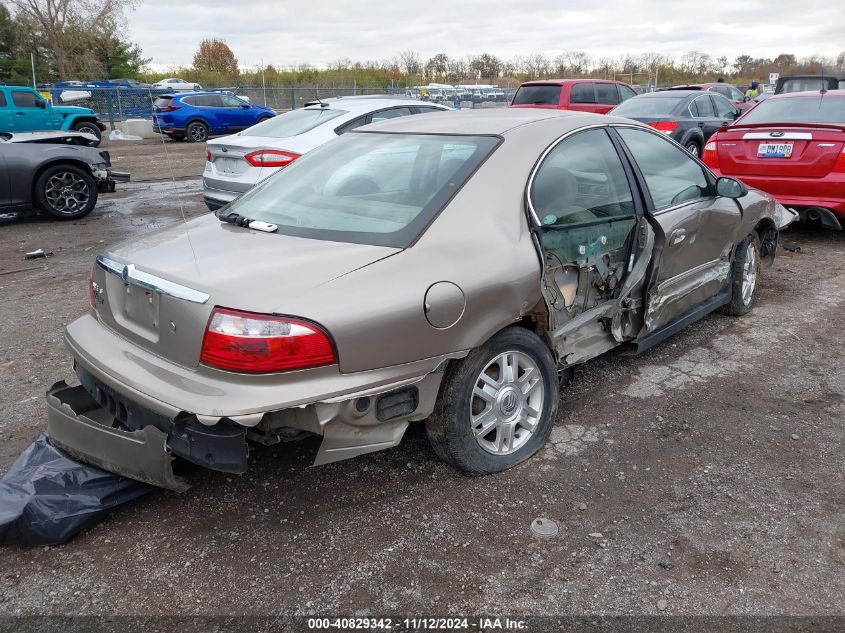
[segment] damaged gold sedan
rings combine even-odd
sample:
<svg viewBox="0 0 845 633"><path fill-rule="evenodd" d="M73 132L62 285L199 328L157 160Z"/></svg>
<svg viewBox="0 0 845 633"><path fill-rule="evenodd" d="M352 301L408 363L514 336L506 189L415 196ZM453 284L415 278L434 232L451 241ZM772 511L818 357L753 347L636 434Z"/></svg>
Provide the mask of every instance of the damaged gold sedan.
<svg viewBox="0 0 845 633"><path fill-rule="evenodd" d="M181 490L187 484L173 473L172 460L181 459L224 472L244 473L250 444L272 445L304 432L322 436L317 465L398 445L410 423L424 420L436 454L473 475L501 471L529 457L546 441L554 423L560 389L574 366L622 344L641 352L716 309L739 316L755 307L762 265L773 261L779 232L793 217L771 197L728 178L718 178L680 146L650 128L621 118L544 110L498 110L408 117L357 129L302 158L216 213L116 246L98 257L91 278L91 311L69 325L65 334L81 385L58 384L48 393L50 435L53 442L85 461L158 485Z"/></svg>

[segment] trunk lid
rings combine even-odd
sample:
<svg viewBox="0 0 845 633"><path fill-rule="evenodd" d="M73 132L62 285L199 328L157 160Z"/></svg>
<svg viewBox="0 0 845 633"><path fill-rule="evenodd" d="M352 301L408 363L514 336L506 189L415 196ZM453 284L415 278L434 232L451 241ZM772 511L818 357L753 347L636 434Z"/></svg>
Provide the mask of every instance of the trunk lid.
<svg viewBox="0 0 845 633"><path fill-rule="evenodd" d="M126 338L158 355L185 366L192 367L198 364L204 332L213 306L220 306L247 311L309 317L299 313L300 299L311 293L321 293L320 286L347 273L399 252L397 248L325 241L258 232L223 223L211 214L116 246L104 255L107 266L98 263L93 272L98 317L108 326ZM125 265L135 266L126 272Z"/></svg>
<svg viewBox="0 0 845 633"><path fill-rule="evenodd" d="M207 148L209 152L212 171L214 175L224 177L240 176L253 167L246 159L246 155L257 150L266 149L281 150L301 154L309 149L302 143L297 143L295 137L283 139L268 137L231 135L208 143ZM264 168L274 172L276 168Z"/></svg>
<svg viewBox="0 0 845 633"><path fill-rule="evenodd" d="M757 176L823 178L831 172L845 144L845 127L835 127L791 124L782 126L767 124L759 126L733 126L719 132L717 142L720 173L732 176L752 175Z"/></svg>

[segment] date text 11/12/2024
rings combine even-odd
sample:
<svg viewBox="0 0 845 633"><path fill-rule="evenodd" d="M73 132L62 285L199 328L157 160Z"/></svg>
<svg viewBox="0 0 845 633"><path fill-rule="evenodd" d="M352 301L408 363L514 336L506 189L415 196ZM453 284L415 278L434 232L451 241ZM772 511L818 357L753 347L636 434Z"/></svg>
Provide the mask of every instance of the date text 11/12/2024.
<svg viewBox="0 0 845 633"><path fill-rule="evenodd" d="M346 618L317 618L308 618L307 625L310 630L394 630L401 631L478 630L482 631L501 630L511 630L515 631L526 630L526 621L518 619L491 617L481 617L476 619L462 618L419 617L397 618L360 617Z"/></svg>

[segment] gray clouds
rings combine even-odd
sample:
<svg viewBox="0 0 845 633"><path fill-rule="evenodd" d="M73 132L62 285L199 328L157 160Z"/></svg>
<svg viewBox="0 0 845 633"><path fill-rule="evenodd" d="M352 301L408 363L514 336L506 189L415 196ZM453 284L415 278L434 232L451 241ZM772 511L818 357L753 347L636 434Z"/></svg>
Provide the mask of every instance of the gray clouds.
<svg viewBox="0 0 845 633"><path fill-rule="evenodd" d="M226 40L243 66L256 66L261 63L285 66L307 63L321 65L340 59L365 60L391 58L403 49L417 50L425 59L441 51L452 57L485 52L505 58L537 52L553 56L565 50L584 50L594 58L652 51L677 56L694 49L733 60L738 54L772 57L785 51L801 57L816 54L833 56L845 48L845 40L841 37L842 9L836 0L715 0L711 2L673 2L666 0L462 0L428 0L422 3L405 0L359 0L355 2L286 0L145 0L128 16L127 35L140 45L155 67L189 65L201 39L215 36Z"/></svg>

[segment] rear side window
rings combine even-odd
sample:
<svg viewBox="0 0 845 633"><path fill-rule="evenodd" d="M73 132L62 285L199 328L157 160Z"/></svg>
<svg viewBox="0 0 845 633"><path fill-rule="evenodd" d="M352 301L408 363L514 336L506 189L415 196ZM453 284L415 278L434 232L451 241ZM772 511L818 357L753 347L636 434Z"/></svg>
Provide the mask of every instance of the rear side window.
<svg viewBox="0 0 845 633"><path fill-rule="evenodd" d="M520 87L514 96L512 103L514 105L559 105L560 99L561 86L557 85L531 85Z"/></svg>
<svg viewBox="0 0 845 633"><path fill-rule="evenodd" d="M845 80L839 80L838 83L838 89L843 90L845 90Z"/></svg>
<svg viewBox="0 0 845 633"><path fill-rule="evenodd" d="M442 108L437 108L429 106L417 106L418 113L423 114L431 113L436 112L443 112Z"/></svg>
<svg viewBox="0 0 845 633"><path fill-rule="evenodd" d="M532 182L530 193L533 209L544 226L554 226L590 223L603 218L634 215L634 207L632 193L621 161L605 130L595 129L579 133L560 142L548 155L538 170Z"/></svg>
<svg viewBox="0 0 845 633"><path fill-rule="evenodd" d="M702 167L690 157L689 153L678 147L668 140L653 133L630 128L618 128L618 132L628 147L644 177L656 211L708 196L709 186Z"/></svg>
<svg viewBox="0 0 845 633"><path fill-rule="evenodd" d="M20 107L36 107L36 102L40 101L40 98L32 92L26 91L12 91L12 99L15 106Z"/></svg>
<svg viewBox="0 0 845 633"><path fill-rule="evenodd" d="M183 102L187 102L187 99L191 99L190 104L201 107L223 107L223 103L220 95L195 95L197 96L183 98Z"/></svg>
<svg viewBox="0 0 845 633"><path fill-rule="evenodd" d="M571 86L570 99L569 98L570 103L596 103L595 86L591 83L578 83Z"/></svg>
<svg viewBox="0 0 845 633"><path fill-rule="evenodd" d="M712 118L716 116L709 96L703 95L694 99L693 103L695 107L696 114L693 115L699 117Z"/></svg>
<svg viewBox="0 0 845 633"><path fill-rule="evenodd" d="M6 98L4 93L0 92L0 107L6 107L7 103Z"/></svg>
<svg viewBox="0 0 845 633"><path fill-rule="evenodd" d="M619 93L616 84L611 84L599 83L595 85L597 103L614 105L619 103Z"/></svg>
<svg viewBox="0 0 845 633"><path fill-rule="evenodd" d="M394 118L412 115L411 111L409 107L399 107L372 113L371 123L375 123Z"/></svg>
<svg viewBox="0 0 845 633"><path fill-rule="evenodd" d="M309 131L335 118L347 113L347 111L327 108L305 108L290 111L253 126L240 134L245 135L278 138L289 138Z"/></svg>

